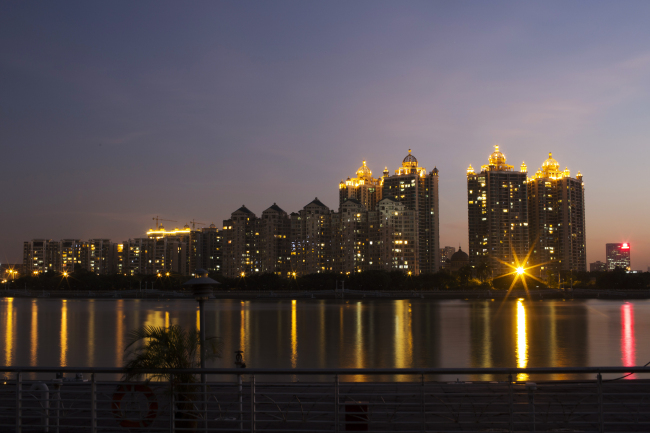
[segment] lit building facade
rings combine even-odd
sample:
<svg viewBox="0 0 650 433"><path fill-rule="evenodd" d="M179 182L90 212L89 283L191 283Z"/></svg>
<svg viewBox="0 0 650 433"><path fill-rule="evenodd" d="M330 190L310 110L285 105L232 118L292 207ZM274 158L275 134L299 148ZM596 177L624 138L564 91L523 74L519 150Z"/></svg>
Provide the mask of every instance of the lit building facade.
<svg viewBox="0 0 650 433"><path fill-rule="evenodd" d="M532 250L530 258L531 265L538 265L540 276L546 278L558 270L586 271L586 249L584 187L581 172L575 178L571 178L569 169L561 170L560 165L549 152L549 158L543 162L542 167L531 177L527 178L529 236Z"/></svg>
<svg viewBox="0 0 650 433"><path fill-rule="evenodd" d="M417 273L434 273L438 271L440 263L439 236L438 168L434 168L429 174L425 168L418 165L418 161L409 149L408 155L403 159L402 166L390 177L386 171L383 180L383 188L382 197L394 199L404 205L406 210L411 210L415 212L416 218L413 229L416 240L415 255L414 260L417 264Z"/></svg>
<svg viewBox="0 0 650 433"><path fill-rule="evenodd" d="M527 175L526 165L522 164L520 171L515 171L513 166L506 164L506 156L495 145L495 151L489 156L487 165L482 165L480 173L476 173L470 164L467 173L469 252L469 264L474 267L484 261L489 262L495 277L512 271L510 267L501 262L505 262L514 266L517 262L522 263L528 252L529 244L527 191L526 187Z"/></svg>
<svg viewBox="0 0 650 433"><path fill-rule="evenodd" d="M390 271L397 270L408 274L416 275L420 273L420 263L417 259L419 246L417 233L418 221L418 215L417 211L410 209L396 199L389 197L385 197L377 205L376 210L368 213L368 254L368 269Z"/></svg>
<svg viewBox="0 0 650 433"><path fill-rule="evenodd" d="M54 242L50 239L34 239L24 243L23 254L23 267L25 275L35 275L47 272L57 272L60 268L59 242Z"/></svg>
<svg viewBox="0 0 650 433"><path fill-rule="evenodd" d="M607 263L599 261L597 261L589 264L589 271L592 272L604 272L608 270L607 267Z"/></svg>
<svg viewBox="0 0 650 433"><path fill-rule="evenodd" d="M360 201L355 198L347 198L340 206L339 213L332 213L332 245L333 247L332 256L335 272L347 274L357 272L361 272L369 269L368 250L368 219L369 213L366 208Z"/></svg>
<svg viewBox="0 0 650 433"><path fill-rule="evenodd" d="M630 258L631 246L628 242L622 243L606 243L606 254L607 270L611 271L617 268L617 267L624 270L629 271L631 270L631 262Z"/></svg>
<svg viewBox="0 0 650 433"><path fill-rule="evenodd" d="M248 275L255 272L260 272L258 239L259 241L258 220L255 214L244 205L231 214L231 218L223 221L223 242L222 271L225 276L232 278Z"/></svg>
<svg viewBox="0 0 650 433"><path fill-rule="evenodd" d="M447 246L443 247L445 248L441 248L441 261L440 265L441 269L450 269L450 261L452 256L456 251L455 247Z"/></svg>
<svg viewBox="0 0 650 433"><path fill-rule="evenodd" d="M362 166L357 170L355 178L349 178L339 183L339 210L344 202L349 199L355 199L364 206L366 210L373 210L378 202L382 197L383 178L373 178L371 170L367 166L364 160Z"/></svg>
<svg viewBox="0 0 650 433"><path fill-rule="evenodd" d="M259 237L260 273L273 273L285 277L290 276L291 270L291 221L287 213L275 203L262 212L262 216L258 223L259 225Z"/></svg>
<svg viewBox="0 0 650 433"><path fill-rule="evenodd" d="M291 238L292 258L291 263L292 271L300 275L315 273L333 272L334 266L332 243L332 211L317 198L312 201L299 212L291 214Z"/></svg>

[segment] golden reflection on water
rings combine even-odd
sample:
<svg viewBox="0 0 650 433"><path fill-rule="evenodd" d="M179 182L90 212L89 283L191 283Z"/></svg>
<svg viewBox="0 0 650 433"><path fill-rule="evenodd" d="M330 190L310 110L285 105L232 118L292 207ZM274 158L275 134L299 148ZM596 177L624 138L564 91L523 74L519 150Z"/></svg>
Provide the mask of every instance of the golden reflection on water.
<svg viewBox="0 0 650 433"><path fill-rule="evenodd" d="M296 300L292 300L291 323L291 360L292 368L296 368L297 364L298 356L297 327L297 320L296 304Z"/></svg>
<svg viewBox="0 0 650 433"><path fill-rule="evenodd" d="M356 322L355 361L355 368L362 368L366 367L363 356L365 351L363 338L362 313L362 303L359 301L356 306Z"/></svg>
<svg viewBox="0 0 650 433"><path fill-rule="evenodd" d="M249 307L249 301L241 301L240 318L240 345L239 349L247 353L249 352L249 321L250 315L247 307Z"/></svg>
<svg viewBox="0 0 650 433"><path fill-rule="evenodd" d="M95 342L95 301L91 299L87 302L89 302L89 312L88 335L88 365L94 366Z"/></svg>
<svg viewBox="0 0 650 433"><path fill-rule="evenodd" d="M64 368L67 364L68 343L67 310L67 300L63 299L62 301L61 314L61 320L60 343L60 366Z"/></svg>
<svg viewBox="0 0 650 433"><path fill-rule="evenodd" d="M395 368L408 368L412 367L413 357L412 325L411 312L411 306L408 300L397 300L395 303L395 323L394 344Z"/></svg>
<svg viewBox="0 0 650 433"><path fill-rule="evenodd" d="M30 366L38 366L38 305L36 300L32 300L32 307L31 311L32 317L31 323L30 338Z"/></svg>
<svg viewBox="0 0 650 433"><path fill-rule="evenodd" d="M13 304L14 298L6 298L7 302L7 311L5 321L5 366L11 366L13 361L14 341L14 313Z"/></svg>
<svg viewBox="0 0 650 433"><path fill-rule="evenodd" d="M517 325L517 344L516 348L517 368L526 368L528 361L528 347L526 323L526 311L522 299L518 299L517 304L517 311L516 315ZM517 381L524 381L528 379L528 375L524 373L520 373L517 377Z"/></svg>
<svg viewBox="0 0 650 433"><path fill-rule="evenodd" d="M170 321L169 312L167 311L165 311L165 328L169 328L170 326Z"/></svg>
<svg viewBox="0 0 650 433"><path fill-rule="evenodd" d="M123 313L124 301L121 299L117 300L116 313L116 360L115 365L118 366L122 365L123 356L124 348L124 320Z"/></svg>
<svg viewBox="0 0 650 433"><path fill-rule="evenodd" d="M199 307L197 307L196 314L196 329L200 331L200 311Z"/></svg>

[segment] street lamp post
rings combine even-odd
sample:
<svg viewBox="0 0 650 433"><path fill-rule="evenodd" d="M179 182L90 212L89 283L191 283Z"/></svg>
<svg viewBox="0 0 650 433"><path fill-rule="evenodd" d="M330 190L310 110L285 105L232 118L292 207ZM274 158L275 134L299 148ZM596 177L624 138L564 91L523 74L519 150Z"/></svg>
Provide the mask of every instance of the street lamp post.
<svg viewBox="0 0 650 433"><path fill-rule="evenodd" d="M205 324L204 303L212 294L213 285L214 286L220 283L208 277L208 271L201 269L197 269L195 272L195 278L191 279L182 285L184 286L193 288L192 289L195 300L199 303L199 315L200 350L200 365L201 369L205 368ZM203 372L201 375L201 382L206 384L206 376Z"/></svg>

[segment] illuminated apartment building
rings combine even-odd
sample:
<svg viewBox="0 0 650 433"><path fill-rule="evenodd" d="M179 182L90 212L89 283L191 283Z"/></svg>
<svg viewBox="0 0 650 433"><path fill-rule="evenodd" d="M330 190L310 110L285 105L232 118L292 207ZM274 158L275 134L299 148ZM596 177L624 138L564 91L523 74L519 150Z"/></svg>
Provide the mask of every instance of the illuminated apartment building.
<svg viewBox="0 0 650 433"><path fill-rule="evenodd" d="M418 165L418 160L410 153L403 159L402 166L390 177L387 172L383 178L383 188L382 197L396 200L403 204L406 210L415 211L417 218L413 228L416 240L415 257L417 273L433 273L438 271L440 262L439 233L438 169L434 168L429 174L425 168Z"/></svg>
<svg viewBox="0 0 650 433"><path fill-rule="evenodd" d="M417 231L418 223L418 215L416 211L407 209L405 205L390 197L386 197L378 202L375 210L368 213L368 240L367 253L368 269L390 271L397 270L415 275L420 272L419 263L417 259L418 243Z"/></svg>
<svg viewBox="0 0 650 433"><path fill-rule="evenodd" d="M223 221L222 271L225 276L232 278L249 275L255 272L260 272L258 238L259 240L258 219L246 206L243 206L231 214L231 218Z"/></svg>
<svg viewBox="0 0 650 433"><path fill-rule="evenodd" d="M61 267L60 271L70 273L74 271L75 266L84 267L85 265L84 261L87 254L86 243L78 239L64 239L59 242L59 253L61 258L60 261Z"/></svg>
<svg viewBox="0 0 650 433"><path fill-rule="evenodd" d="M441 248L441 269L450 269L451 265L450 261L452 256L456 251L455 247L447 246L443 247L445 248Z"/></svg>
<svg viewBox="0 0 650 433"><path fill-rule="evenodd" d="M112 272L112 267L110 261L112 254L112 242L108 239L92 239L84 243L83 263L83 267L90 272L100 275L105 275Z"/></svg>
<svg viewBox="0 0 650 433"><path fill-rule="evenodd" d="M209 227L200 229L202 240L201 244L202 258L202 264L197 268L202 268L212 272L221 272L222 260L222 232L218 230L213 223ZM189 270L196 270L196 268L192 269Z"/></svg>
<svg viewBox="0 0 650 433"><path fill-rule="evenodd" d="M339 209L347 199L355 199L360 203L368 210L374 210L377 203L382 197L383 178L373 178L371 170L367 166L364 160L362 165L356 172L357 177L348 179L339 183Z"/></svg>
<svg viewBox="0 0 650 433"><path fill-rule="evenodd" d="M531 177L527 179L529 236L532 250L529 263L539 266L539 275L544 278L548 278L559 270L587 271L586 258L585 212L584 201L584 186L581 173L577 174L576 178L571 178L569 169L561 170L560 165L549 152L549 158L543 162L542 167Z"/></svg>
<svg viewBox="0 0 650 433"><path fill-rule="evenodd" d="M625 242L626 243L606 243L606 254L607 270L611 271L618 268L628 271L631 269L631 262L630 257L631 247L629 243Z"/></svg>
<svg viewBox="0 0 650 433"><path fill-rule="evenodd" d="M361 272L369 269L368 252L368 217L369 213L366 208L360 201L355 198L348 198L340 205L339 212L331 214L332 236L332 246L333 248L332 259L334 263L333 267L335 272L346 274L357 272Z"/></svg>
<svg viewBox="0 0 650 433"><path fill-rule="evenodd" d="M291 262L292 272L302 275L313 273L333 272L334 264L332 246L332 214L329 208L316 198L299 212L291 214Z"/></svg>
<svg viewBox="0 0 650 433"><path fill-rule="evenodd" d="M501 262L505 262L514 266L518 260L521 264L528 252L529 245L528 222L528 208L526 182L526 167L523 163L520 171L514 171L513 166L506 164L506 156L499 151L499 147L495 145L495 151L489 156L487 165L481 165L481 173L476 173L470 164L467 173L469 250L469 264L474 267L483 261L488 261L492 268L494 277L511 271L513 269Z"/></svg>
<svg viewBox="0 0 650 433"><path fill-rule="evenodd" d="M274 204L262 212L261 218L258 222L259 226L259 247L259 251L260 273L272 273L286 277L290 276L291 272L291 265L290 261L291 253L291 220L286 212L274 203Z"/></svg>
<svg viewBox="0 0 650 433"><path fill-rule="evenodd" d="M60 267L59 242L54 242L50 239L34 239L24 243L23 256L23 270L26 275L35 275L46 272L58 272Z"/></svg>

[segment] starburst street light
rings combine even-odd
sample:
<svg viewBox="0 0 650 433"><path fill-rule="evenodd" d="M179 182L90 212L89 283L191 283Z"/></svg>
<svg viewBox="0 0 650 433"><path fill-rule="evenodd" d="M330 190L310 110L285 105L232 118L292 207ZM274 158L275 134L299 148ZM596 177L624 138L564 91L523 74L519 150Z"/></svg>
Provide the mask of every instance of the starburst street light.
<svg viewBox="0 0 650 433"><path fill-rule="evenodd" d="M502 278L507 276L514 275L513 280L506 294L506 299L519 278L520 278L528 296L530 296L525 276L527 276L543 284L545 282L533 275L526 272L537 267L545 265L547 263L542 263L531 266L526 266L526 265L536 243L535 241L532 245L523 261L519 263L519 261L513 247L512 252L514 260L514 265L497 258L496 259L501 263L513 269L511 272L499 276L496 278Z"/></svg>

